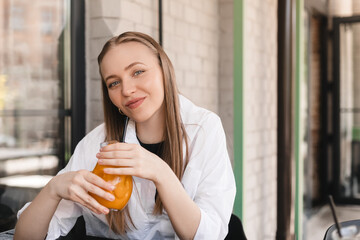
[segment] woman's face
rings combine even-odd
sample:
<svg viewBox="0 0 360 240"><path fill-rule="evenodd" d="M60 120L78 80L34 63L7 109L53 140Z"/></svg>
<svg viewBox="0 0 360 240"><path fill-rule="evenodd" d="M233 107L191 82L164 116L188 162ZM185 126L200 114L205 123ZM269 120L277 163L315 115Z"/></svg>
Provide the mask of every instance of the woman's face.
<svg viewBox="0 0 360 240"><path fill-rule="evenodd" d="M164 91L162 70L160 66L157 58L153 52L146 46L137 42L127 42L119 45L109 50L105 55L100 65L102 75L108 90L109 96L113 104L122 110L123 113L138 123L144 123L150 120L157 118L163 114Z"/></svg>

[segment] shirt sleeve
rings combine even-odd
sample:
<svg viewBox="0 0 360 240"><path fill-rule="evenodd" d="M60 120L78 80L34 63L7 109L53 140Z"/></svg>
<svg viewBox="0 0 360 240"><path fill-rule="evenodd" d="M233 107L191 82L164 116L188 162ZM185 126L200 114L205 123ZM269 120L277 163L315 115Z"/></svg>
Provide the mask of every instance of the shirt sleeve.
<svg viewBox="0 0 360 240"><path fill-rule="evenodd" d="M91 136L87 136L80 141L76 147L72 156L66 166L60 171L59 171L57 175L68 172L73 171L77 171L81 169L85 169L91 171L92 171L95 166L97 161L96 156L97 151L99 150L99 146L95 143L98 143L90 138L94 137L90 135Z"/></svg>
<svg viewBox="0 0 360 240"><path fill-rule="evenodd" d="M50 222L48 230L46 239L56 239L61 236L64 236L68 234L75 224L78 217L82 215L82 207L74 202L72 201L62 199L60 202ZM86 162L86 157L84 149L84 143L85 139L81 140L75 149L74 153L66 167L59 172L58 171L58 175L71 171L76 171L82 169L91 168L91 166L86 166L90 164ZM30 201L23 208L18 211L17 217L19 218L22 213L30 204Z"/></svg>
<svg viewBox="0 0 360 240"><path fill-rule="evenodd" d="M225 134L219 117L212 113L203 123L193 140L190 149L191 151L190 160L184 174L185 182L185 190L189 189L190 195L200 209L201 215L201 219L194 239L224 239L228 231L228 225L232 212L235 196L236 189L234 176L227 150ZM193 197L191 191L195 192Z"/></svg>
<svg viewBox="0 0 360 240"><path fill-rule="evenodd" d="M60 202L50 222L46 239L56 239L61 236L66 236L71 230L75 224L78 217L80 217L83 213L82 206L72 201L62 199ZM91 162L89 158L86 153L87 146L91 146L91 144L86 137L80 141L76 147L74 153L65 168L59 171L57 175L72 171L77 171L83 169L91 170Z"/></svg>
<svg viewBox="0 0 360 240"><path fill-rule="evenodd" d="M61 200L55 213L50 222L46 239L56 239L60 237L61 236L66 236L71 230L74 226L78 217L82 215L82 208L74 202L67 200L62 199L64 200Z"/></svg>

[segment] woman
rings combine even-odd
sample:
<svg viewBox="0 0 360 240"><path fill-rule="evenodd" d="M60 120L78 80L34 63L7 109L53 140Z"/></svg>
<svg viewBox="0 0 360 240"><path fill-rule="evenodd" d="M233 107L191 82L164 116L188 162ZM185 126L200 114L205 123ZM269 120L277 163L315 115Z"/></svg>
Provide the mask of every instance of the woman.
<svg viewBox="0 0 360 240"><path fill-rule="evenodd" d="M98 58L100 73L102 78L103 98L105 123L94 129L78 144L68 165L46 185L33 202L19 212L20 216L16 227L15 238L42 238L54 239L69 232L80 215L85 218L87 235L111 238L148 239L225 239L235 196L235 182L226 147L225 135L219 117L211 112L196 106L184 97L178 94L172 64L160 45L150 37L144 34L135 32L127 32L111 39L106 43ZM129 202L124 211L109 214L109 210L97 202L89 193L95 194L111 201L114 197L103 189L111 190L112 186L91 172L97 163L114 167L103 170L109 174L133 176L134 188ZM125 143L112 144L98 150L99 143L108 140L121 140L125 116L130 118L126 133Z"/></svg>

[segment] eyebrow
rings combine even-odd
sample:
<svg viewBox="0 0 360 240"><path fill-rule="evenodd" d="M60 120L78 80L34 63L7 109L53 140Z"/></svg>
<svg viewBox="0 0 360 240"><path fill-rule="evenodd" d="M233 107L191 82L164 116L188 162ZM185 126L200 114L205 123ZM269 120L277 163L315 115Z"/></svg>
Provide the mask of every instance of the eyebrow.
<svg viewBox="0 0 360 240"><path fill-rule="evenodd" d="M134 62L130 64L126 67L123 69L126 71L128 70L134 66L139 64L144 65L146 66L147 65L141 62ZM112 78L116 78L119 76L112 74L114 75L111 75L105 78L105 82L106 82L110 79Z"/></svg>
<svg viewBox="0 0 360 240"><path fill-rule="evenodd" d="M146 66L144 63L140 62L134 62L130 64L126 67L125 68L124 70L127 70L134 66L138 64L145 65Z"/></svg>
<svg viewBox="0 0 360 240"><path fill-rule="evenodd" d="M117 78L117 75L111 75L107 77L103 80L106 82L110 79L113 78Z"/></svg>

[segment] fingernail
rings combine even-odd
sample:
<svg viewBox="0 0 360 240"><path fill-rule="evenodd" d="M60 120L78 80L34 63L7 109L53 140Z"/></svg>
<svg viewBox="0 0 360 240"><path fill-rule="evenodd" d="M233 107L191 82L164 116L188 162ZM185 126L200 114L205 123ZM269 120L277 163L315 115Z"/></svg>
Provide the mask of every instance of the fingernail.
<svg viewBox="0 0 360 240"><path fill-rule="evenodd" d="M110 172L108 168L106 168L103 170L105 173L109 173Z"/></svg>
<svg viewBox="0 0 360 240"><path fill-rule="evenodd" d="M100 163L103 163L103 159L99 159L98 162L98 163L102 164Z"/></svg>
<svg viewBox="0 0 360 240"><path fill-rule="evenodd" d="M99 157L100 155L100 153L98 153L97 152L96 157Z"/></svg>
<svg viewBox="0 0 360 240"><path fill-rule="evenodd" d="M109 213L109 209L105 208L103 208L103 213L105 214Z"/></svg>
<svg viewBox="0 0 360 240"><path fill-rule="evenodd" d="M114 184L113 186L112 184L110 187L111 190L114 190L115 188Z"/></svg>
<svg viewBox="0 0 360 240"><path fill-rule="evenodd" d="M115 200L115 197L113 195L109 194L108 197L109 200L111 201Z"/></svg>

